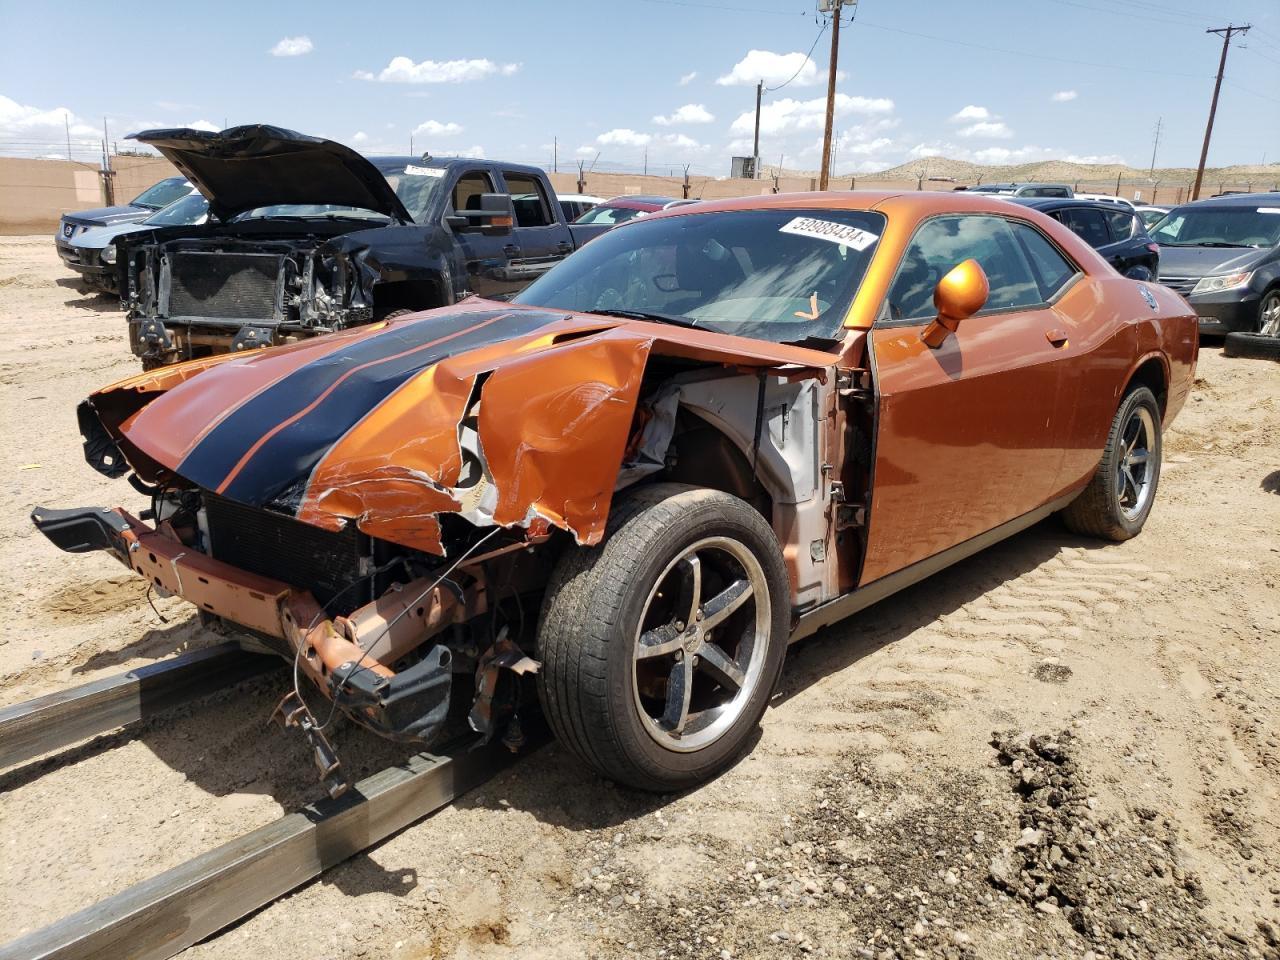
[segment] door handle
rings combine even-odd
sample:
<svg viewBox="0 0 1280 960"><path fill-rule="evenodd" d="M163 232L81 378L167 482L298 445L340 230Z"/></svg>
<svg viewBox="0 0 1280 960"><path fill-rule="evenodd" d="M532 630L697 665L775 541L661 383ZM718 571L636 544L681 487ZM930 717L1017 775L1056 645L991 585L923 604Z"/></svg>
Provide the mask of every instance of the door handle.
<svg viewBox="0 0 1280 960"><path fill-rule="evenodd" d="M1067 331L1056 328L1046 331L1046 339L1055 347L1063 347L1068 341L1068 335Z"/></svg>
<svg viewBox="0 0 1280 960"><path fill-rule="evenodd" d="M557 251L561 253L567 254L573 251L573 245L567 241L560 241L557 245Z"/></svg>
<svg viewBox="0 0 1280 960"><path fill-rule="evenodd" d="M503 251L506 256L514 258L519 256L520 250L518 246L514 244L507 244L503 246Z"/></svg>

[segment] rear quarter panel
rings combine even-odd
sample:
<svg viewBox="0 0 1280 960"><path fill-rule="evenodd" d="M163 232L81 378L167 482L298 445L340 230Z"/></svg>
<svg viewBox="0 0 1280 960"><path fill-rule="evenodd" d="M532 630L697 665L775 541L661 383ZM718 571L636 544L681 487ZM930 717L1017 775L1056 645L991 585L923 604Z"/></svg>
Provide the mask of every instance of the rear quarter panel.
<svg viewBox="0 0 1280 960"><path fill-rule="evenodd" d="M1115 412L1126 390L1139 368L1151 361L1159 362L1167 388L1164 417L1167 426L1184 404L1192 384L1198 344L1198 325L1194 314L1182 298L1155 283L1138 283L1113 274L1087 276L1064 295L1056 308L1069 337L1067 349L1071 351L1061 397L1074 407L1063 440L1064 451L1062 486L1064 492L1086 483L1100 460ZM1153 309L1141 292L1143 287L1156 299Z"/></svg>

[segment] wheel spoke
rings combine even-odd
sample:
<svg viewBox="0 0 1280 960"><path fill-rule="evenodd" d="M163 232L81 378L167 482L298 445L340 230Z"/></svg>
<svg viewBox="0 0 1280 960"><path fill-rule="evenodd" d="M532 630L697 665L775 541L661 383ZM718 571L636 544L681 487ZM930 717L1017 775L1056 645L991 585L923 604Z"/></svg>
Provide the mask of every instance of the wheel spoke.
<svg viewBox="0 0 1280 960"><path fill-rule="evenodd" d="M704 630L710 630L725 620L752 596L752 587L746 579L740 579L731 583L720 593L707 602L703 608L702 626Z"/></svg>
<svg viewBox="0 0 1280 960"><path fill-rule="evenodd" d="M683 622L687 625L693 622L696 613L701 604L702 586L702 573L700 560L696 553L692 553L680 560L677 566L681 579L681 588L680 599L676 608L679 615L683 616Z"/></svg>
<svg viewBox="0 0 1280 960"><path fill-rule="evenodd" d="M683 732L688 716L692 687L692 672L689 659L682 659L674 664L668 679L666 701L661 724L669 733L679 734Z"/></svg>
<svg viewBox="0 0 1280 960"><path fill-rule="evenodd" d="M1124 485L1121 491L1121 502L1124 503L1124 493L1126 488L1132 490L1133 499L1132 502L1135 506L1139 499L1139 492L1137 483L1131 471L1126 466L1123 470Z"/></svg>
<svg viewBox="0 0 1280 960"><path fill-rule="evenodd" d="M1144 449L1131 452L1126 458L1127 465L1131 467L1137 465L1141 465L1146 464L1149 458L1149 451Z"/></svg>
<svg viewBox="0 0 1280 960"><path fill-rule="evenodd" d="M672 622L644 632L639 639L635 657L639 660L663 656L682 648L682 631L677 629Z"/></svg>
<svg viewBox="0 0 1280 960"><path fill-rule="evenodd" d="M717 645L712 643L705 643L698 651L701 666L723 687L735 694L740 690L745 680L745 674L736 661Z"/></svg>
<svg viewBox="0 0 1280 960"><path fill-rule="evenodd" d="M1141 431L1141 420L1134 418L1124 432L1123 447L1124 456L1128 456L1132 452L1138 441ZM1129 436L1131 428L1133 436Z"/></svg>

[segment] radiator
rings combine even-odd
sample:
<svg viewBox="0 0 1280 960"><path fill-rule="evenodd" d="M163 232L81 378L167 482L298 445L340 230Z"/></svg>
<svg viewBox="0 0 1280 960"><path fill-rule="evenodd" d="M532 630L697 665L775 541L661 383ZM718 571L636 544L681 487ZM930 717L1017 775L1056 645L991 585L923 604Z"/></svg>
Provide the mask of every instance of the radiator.
<svg viewBox="0 0 1280 960"><path fill-rule="evenodd" d="M365 539L351 523L341 532L330 532L271 511L246 506L206 492L204 500L212 557L249 572L283 581L291 586L309 590L322 605L337 598L329 613L346 613L371 599L372 585L367 581L346 589L360 579L360 563Z"/></svg>
<svg viewBox="0 0 1280 960"><path fill-rule="evenodd" d="M168 317L203 317L270 322L276 319L277 279L281 271L283 258L280 254L185 251L174 251L167 255L170 268Z"/></svg>

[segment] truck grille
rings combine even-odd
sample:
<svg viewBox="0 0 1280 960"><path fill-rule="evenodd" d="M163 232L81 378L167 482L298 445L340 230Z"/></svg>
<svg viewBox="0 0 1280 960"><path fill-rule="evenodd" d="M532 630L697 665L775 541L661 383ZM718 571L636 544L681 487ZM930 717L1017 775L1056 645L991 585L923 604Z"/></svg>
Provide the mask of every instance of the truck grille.
<svg viewBox="0 0 1280 960"><path fill-rule="evenodd" d="M330 532L267 510L245 506L206 492L204 499L212 557L247 571L282 581L294 587L308 589L322 606L340 596L330 613L346 613L370 599L371 586L366 583L342 592L359 579L363 537L352 523L339 533Z"/></svg>
<svg viewBox="0 0 1280 960"><path fill-rule="evenodd" d="M1189 295L1197 283L1200 278L1194 277L1177 277L1160 275L1159 278L1160 283L1169 287L1185 297Z"/></svg>
<svg viewBox="0 0 1280 960"><path fill-rule="evenodd" d="M202 317L269 322L276 318L276 289L283 258L276 254L187 251L174 251L168 254L170 281L168 317Z"/></svg>

